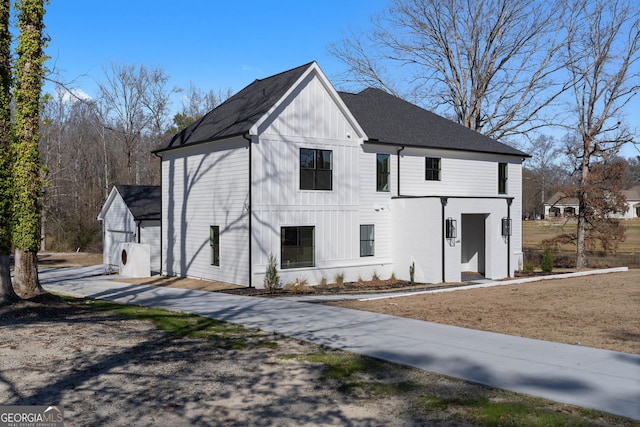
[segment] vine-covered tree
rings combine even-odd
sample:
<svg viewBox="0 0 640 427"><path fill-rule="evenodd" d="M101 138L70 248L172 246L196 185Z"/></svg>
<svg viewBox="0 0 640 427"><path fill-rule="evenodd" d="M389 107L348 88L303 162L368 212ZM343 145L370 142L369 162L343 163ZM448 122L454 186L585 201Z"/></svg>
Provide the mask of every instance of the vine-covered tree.
<svg viewBox="0 0 640 427"><path fill-rule="evenodd" d="M14 288L21 297L31 297L44 292L39 282L37 267L37 254L40 244L40 227L42 199L42 182L38 147L40 118L40 102L43 79L45 58L44 53L43 20L45 12L44 0L19 0L14 4L18 14L18 23L19 33L16 51L17 55L16 70L16 85L14 93L15 107L15 138L12 146L13 176L15 189L13 203L14 224L13 231L13 240L15 248L15 263Z"/></svg>
<svg viewBox="0 0 640 427"><path fill-rule="evenodd" d="M11 97L11 57L10 53L11 37L9 28L10 12L10 0L0 0L0 305L8 303L18 299L12 287L10 272L11 234L11 202L13 198L12 191L10 143L12 136L11 113L10 109Z"/></svg>

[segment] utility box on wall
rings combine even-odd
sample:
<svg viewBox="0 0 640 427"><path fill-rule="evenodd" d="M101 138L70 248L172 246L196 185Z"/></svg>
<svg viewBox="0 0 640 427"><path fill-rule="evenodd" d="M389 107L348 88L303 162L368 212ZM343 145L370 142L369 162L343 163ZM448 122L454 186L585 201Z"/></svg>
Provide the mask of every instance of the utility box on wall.
<svg viewBox="0 0 640 427"><path fill-rule="evenodd" d="M120 243L118 254L119 254L118 260L119 272L122 276L141 278L139 277L150 277L151 273L150 262L150 248L148 244L130 243Z"/></svg>

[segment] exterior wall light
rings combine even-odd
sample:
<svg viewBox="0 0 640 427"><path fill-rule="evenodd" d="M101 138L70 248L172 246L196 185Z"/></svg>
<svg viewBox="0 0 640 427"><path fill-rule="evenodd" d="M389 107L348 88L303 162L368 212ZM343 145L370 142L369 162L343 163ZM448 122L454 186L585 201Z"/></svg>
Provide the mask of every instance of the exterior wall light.
<svg viewBox="0 0 640 427"><path fill-rule="evenodd" d="M507 237L512 235L512 220L511 218L503 217L502 220L502 235L503 237Z"/></svg>
<svg viewBox="0 0 640 427"><path fill-rule="evenodd" d="M457 221L450 217L446 219L445 224L445 235L447 239L453 239L457 238Z"/></svg>

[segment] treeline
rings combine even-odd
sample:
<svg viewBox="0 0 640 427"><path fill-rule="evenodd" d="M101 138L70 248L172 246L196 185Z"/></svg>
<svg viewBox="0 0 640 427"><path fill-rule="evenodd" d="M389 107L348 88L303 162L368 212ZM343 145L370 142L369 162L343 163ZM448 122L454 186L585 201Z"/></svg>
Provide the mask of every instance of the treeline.
<svg viewBox="0 0 640 427"><path fill-rule="evenodd" d="M43 177L45 181L42 218L42 250L63 251L101 251L101 225L96 218L114 184L160 185L160 160L151 153L175 133L203 115L230 96L230 90L223 92L205 91L192 86L183 89L168 86L169 77L159 68L112 63L104 72L103 81L98 84L98 94L94 99L58 84L53 94L45 94L42 102L40 136L40 152ZM178 112L172 109L171 99L181 93L182 102Z"/></svg>

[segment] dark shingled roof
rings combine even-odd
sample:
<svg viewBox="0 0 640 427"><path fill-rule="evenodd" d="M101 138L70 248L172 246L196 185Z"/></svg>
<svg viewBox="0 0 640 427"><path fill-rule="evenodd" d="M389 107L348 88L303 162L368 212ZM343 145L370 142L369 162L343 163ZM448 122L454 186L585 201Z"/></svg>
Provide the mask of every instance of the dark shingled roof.
<svg viewBox="0 0 640 427"><path fill-rule="evenodd" d="M209 141L247 133L253 125L277 103L291 87L313 63L312 62L264 79L255 81L179 133L174 136L171 140L157 151L162 151L186 145Z"/></svg>
<svg viewBox="0 0 640 427"><path fill-rule="evenodd" d="M119 185L115 185L116 189L133 215L135 220L161 220L161 186Z"/></svg>
<svg viewBox="0 0 640 427"><path fill-rule="evenodd" d="M402 146L410 146L471 151L530 157L529 155L424 109L378 89L368 88L357 94L338 92L343 100L369 138L369 142L377 142Z"/></svg>

